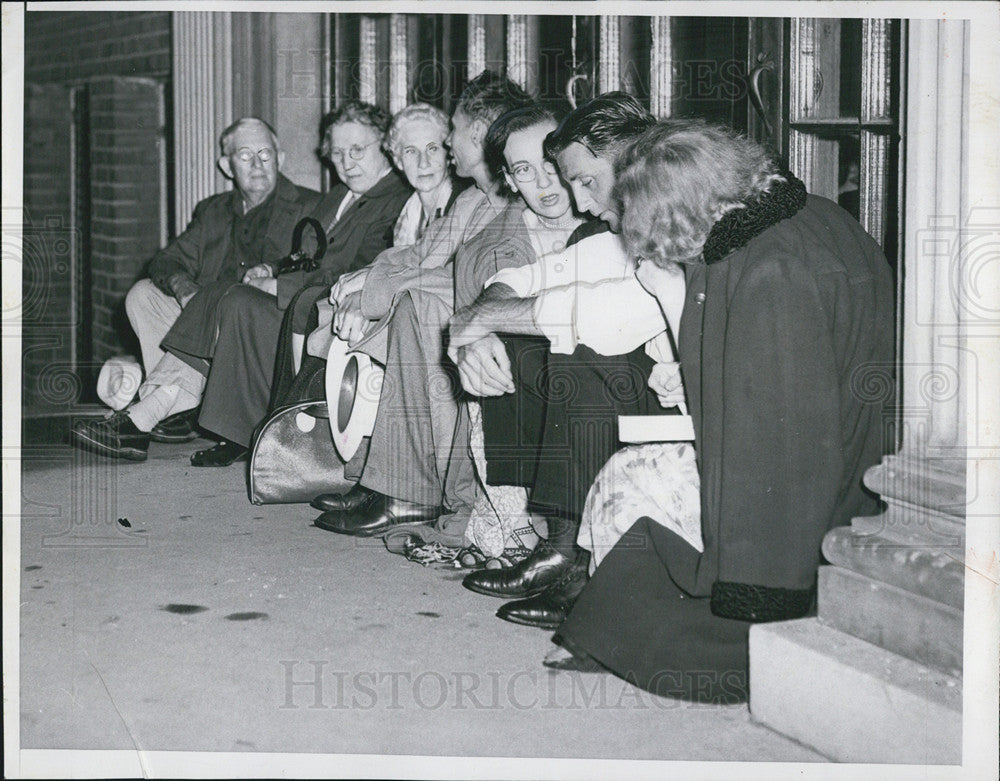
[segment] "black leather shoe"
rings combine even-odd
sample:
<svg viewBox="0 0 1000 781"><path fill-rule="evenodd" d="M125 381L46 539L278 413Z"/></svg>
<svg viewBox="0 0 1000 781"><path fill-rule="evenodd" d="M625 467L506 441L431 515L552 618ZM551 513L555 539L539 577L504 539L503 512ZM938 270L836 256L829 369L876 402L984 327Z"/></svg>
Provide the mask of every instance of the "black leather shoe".
<svg viewBox="0 0 1000 781"><path fill-rule="evenodd" d="M236 462L245 460L248 454L248 449L240 444L226 441L221 441L213 447L195 452L190 459L192 465L199 467L226 467Z"/></svg>
<svg viewBox="0 0 1000 781"><path fill-rule="evenodd" d="M318 496L309 504L314 508L323 512L339 512L355 510L374 492L356 483L351 489L343 493L326 493Z"/></svg>
<svg viewBox="0 0 1000 781"><path fill-rule="evenodd" d="M463 581L463 586L477 593L504 598L527 597L540 593L557 581L573 566L573 559L559 552L545 540L541 540L529 556L514 566L509 568L480 570L470 573Z"/></svg>
<svg viewBox="0 0 1000 781"><path fill-rule="evenodd" d="M395 527L406 524L417 525L436 519L445 512L441 506L430 506L397 499L373 491L353 510L323 512L315 521L315 525L325 530L347 535L363 537L377 536Z"/></svg>
<svg viewBox="0 0 1000 781"><path fill-rule="evenodd" d="M138 430L124 409L104 419L79 421L71 430L71 439L76 445L113 458L121 458L136 461L143 461L147 460L150 437L149 433Z"/></svg>
<svg viewBox="0 0 1000 781"><path fill-rule="evenodd" d="M574 603L588 581L587 566L588 557L580 557L562 577L541 593L529 598L506 603L496 613L497 617L513 623L547 629L556 629L567 617Z"/></svg>
<svg viewBox="0 0 1000 781"><path fill-rule="evenodd" d="M200 409L198 407L171 415L162 420L151 430L150 435L152 441L163 443L182 443L190 441L198 437L196 426Z"/></svg>

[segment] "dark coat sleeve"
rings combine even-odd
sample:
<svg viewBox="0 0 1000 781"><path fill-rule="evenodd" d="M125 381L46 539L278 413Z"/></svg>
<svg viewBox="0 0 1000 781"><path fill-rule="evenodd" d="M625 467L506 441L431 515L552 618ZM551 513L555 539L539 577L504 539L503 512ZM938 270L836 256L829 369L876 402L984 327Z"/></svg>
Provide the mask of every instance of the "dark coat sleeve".
<svg viewBox="0 0 1000 781"><path fill-rule="evenodd" d="M841 447L840 382L829 295L801 258L779 251L746 269L730 301L723 375L724 418L718 480L711 476L703 483L718 486L718 511L722 526L719 543L719 582L713 589L713 606L729 582L774 584L788 590L810 590L818 563L821 541L833 517L844 469ZM769 554L761 556L762 542Z"/></svg>
<svg viewBox="0 0 1000 781"><path fill-rule="evenodd" d="M183 232L155 255L148 267L149 277L160 290L168 295L174 295L168 281L176 274L185 274L193 283L201 274L206 248L218 232L217 224L222 217L225 206L223 201L227 196L223 195L221 199L217 196L202 200L195 208L191 222Z"/></svg>

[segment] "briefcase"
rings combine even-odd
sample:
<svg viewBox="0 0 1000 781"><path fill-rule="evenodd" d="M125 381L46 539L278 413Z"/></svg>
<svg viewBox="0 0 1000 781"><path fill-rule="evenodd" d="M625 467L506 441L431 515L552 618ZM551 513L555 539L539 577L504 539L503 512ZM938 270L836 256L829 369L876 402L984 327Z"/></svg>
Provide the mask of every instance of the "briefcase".
<svg viewBox="0 0 1000 781"><path fill-rule="evenodd" d="M303 401L278 408L257 427L250 450L248 486L249 500L254 504L292 503L309 502L322 493L347 491L357 481L345 478L344 471L345 462L339 456L333 442L326 402Z"/></svg>

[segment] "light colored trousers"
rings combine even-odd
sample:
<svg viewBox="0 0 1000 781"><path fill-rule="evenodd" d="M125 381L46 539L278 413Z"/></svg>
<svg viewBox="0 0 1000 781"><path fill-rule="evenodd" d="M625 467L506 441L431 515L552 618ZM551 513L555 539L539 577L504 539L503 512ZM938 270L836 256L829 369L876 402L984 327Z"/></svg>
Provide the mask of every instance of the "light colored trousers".
<svg viewBox="0 0 1000 781"><path fill-rule="evenodd" d="M167 295L158 289L150 279L144 279L137 282L128 292L125 302L125 308L129 321L139 340L143 367L147 378L165 354L161 348L160 344L180 314L181 308L175 297Z"/></svg>
<svg viewBox="0 0 1000 781"><path fill-rule="evenodd" d="M127 316L139 340L145 377L145 381L139 390L139 397L144 400L155 387L175 385L200 400L205 384L205 377L186 363L161 349L160 344L180 314L181 308L176 299L163 293L147 278L136 283L128 292L125 302Z"/></svg>

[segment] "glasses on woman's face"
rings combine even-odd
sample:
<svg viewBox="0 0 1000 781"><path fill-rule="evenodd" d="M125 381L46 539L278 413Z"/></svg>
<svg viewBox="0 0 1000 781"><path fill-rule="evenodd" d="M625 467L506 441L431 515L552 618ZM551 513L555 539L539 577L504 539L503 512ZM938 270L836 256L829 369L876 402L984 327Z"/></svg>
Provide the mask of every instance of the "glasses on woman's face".
<svg viewBox="0 0 1000 781"><path fill-rule="evenodd" d="M351 159L355 161L360 161L365 157L370 147L380 142L380 139L376 139L364 145L353 145L346 151L346 155ZM345 158L345 150L338 148L329 148L329 158L333 161L343 162Z"/></svg>
<svg viewBox="0 0 1000 781"><path fill-rule="evenodd" d="M245 163L251 163L255 157L262 163L269 162L275 156L275 151L271 148L267 147L260 149L255 152L247 147L242 147L233 154L237 159Z"/></svg>
<svg viewBox="0 0 1000 781"><path fill-rule="evenodd" d="M538 172L535 166L529 163L519 163L509 170L515 180L522 183L527 183L538 180ZM556 176L557 170L555 166L552 162L546 160L542 162L542 169L549 177Z"/></svg>

